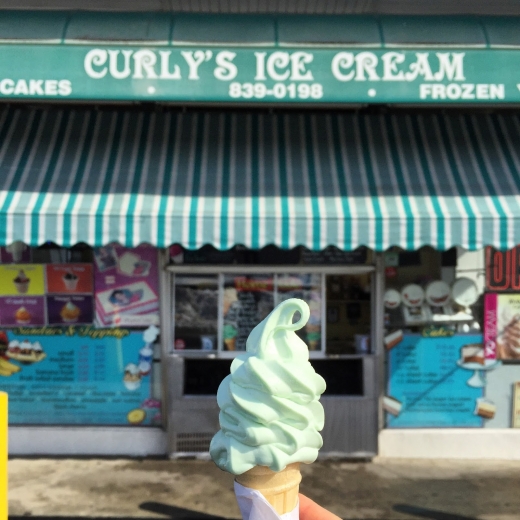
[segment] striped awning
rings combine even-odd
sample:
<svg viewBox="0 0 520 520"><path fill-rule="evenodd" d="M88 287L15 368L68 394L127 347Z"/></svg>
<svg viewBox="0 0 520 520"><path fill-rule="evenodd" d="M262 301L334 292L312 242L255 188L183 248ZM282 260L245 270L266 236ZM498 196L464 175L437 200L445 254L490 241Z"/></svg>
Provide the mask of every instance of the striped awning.
<svg viewBox="0 0 520 520"><path fill-rule="evenodd" d="M487 244L506 249L520 243L520 120L516 115L418 114L368 115L321 113L278 114L207 112L154 112L110 110L4 108L0 113L0 244L21 240L34 246L50 240L67 247L82 241L94 246L116 241L129 247L145 242L162 247L176 242L191 249L210 243L222 250L239 243L255 249L271 243L286 249L300 244L316 251L332 244L347 251L362 245L381 251L395 244L409 250L428 244L443 251L457 244L473 251Z"/></svg>

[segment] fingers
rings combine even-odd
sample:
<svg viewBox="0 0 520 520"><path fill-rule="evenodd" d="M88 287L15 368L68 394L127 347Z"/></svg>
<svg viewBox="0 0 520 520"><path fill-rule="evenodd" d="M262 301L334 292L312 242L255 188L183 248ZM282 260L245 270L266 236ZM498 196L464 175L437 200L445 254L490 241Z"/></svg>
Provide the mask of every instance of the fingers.
<svg viewBox="0 0 520 520"><path fill-rule="evenodd" d="M312 500L304 495L300 493L299 496L299 506L300 520L341 520L340 518L329 511L320 506Z"/></svg>

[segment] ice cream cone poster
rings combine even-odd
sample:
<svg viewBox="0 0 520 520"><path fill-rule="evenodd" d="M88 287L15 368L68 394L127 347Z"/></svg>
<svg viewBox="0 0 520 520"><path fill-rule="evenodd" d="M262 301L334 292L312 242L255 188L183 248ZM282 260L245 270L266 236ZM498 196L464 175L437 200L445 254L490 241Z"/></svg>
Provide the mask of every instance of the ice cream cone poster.
<svg viewBox="0 0 520 520"><path fill-rule="evenodd" d="M91 264L50 264L46 266L47 286L47 294L67 294L71 293L84 294L93 294L93 277Z"/></svg>
<svg viewBox="0 0 520 520"><path fill-rule="evenodd" d="M36 264L13 264L9 265L0 265L0 296L18 296L22 295L41 296L45 295L45 283L44 266Z"/></svg>
<svg viewBox="0 0 520 520"><path fill-rule="evenodd" d="M485 354L487 359L516 360L520 360L520 294L516 293L511 294L509 293L503 294L489 293L485 295L484 336Z"/></svg>
<svg viewBox="0 0 520 520"><path fill-rule="evenodd" d="M19 240L6 247L0 247L0 260L2 264L15 263L17 264L22 263L29 263L31 260L31 248Z"/></svg>
<svg viewBox="0 0 520 520"><path fill-rule="evenodd" d="M30 297L26 296L20 297L12 296L14 297L0 297L0 324L4 326L37 326L46 324L45 313L45 299L41 296Z"/></svg>
<svg viewBox="0 0 520 520"><path fill-rule="evenodd" d="M47 297L47 304L48 324L53 325L93 324L93 297L85 295L56 295Z"/></svg>

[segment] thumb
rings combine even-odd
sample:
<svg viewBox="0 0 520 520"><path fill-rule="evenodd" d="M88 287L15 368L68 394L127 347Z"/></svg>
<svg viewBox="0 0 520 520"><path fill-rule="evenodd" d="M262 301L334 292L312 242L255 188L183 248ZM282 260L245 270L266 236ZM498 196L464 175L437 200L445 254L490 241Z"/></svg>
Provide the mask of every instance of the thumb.
<svg viewBox="0 0 520 520"><path fill-rule="evenodd" d="M322 507L312 500L304 495L300 493L299 496L299 510L300 520L341 520L339 517Z"/></svg>

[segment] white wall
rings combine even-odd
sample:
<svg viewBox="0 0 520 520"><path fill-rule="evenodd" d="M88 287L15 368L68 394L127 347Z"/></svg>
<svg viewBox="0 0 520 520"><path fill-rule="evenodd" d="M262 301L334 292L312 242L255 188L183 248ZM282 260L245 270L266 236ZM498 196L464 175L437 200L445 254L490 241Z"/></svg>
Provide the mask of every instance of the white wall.
<svg viewBox="0 0 520 520"><path fill-rule="evenodd" d="M389 458L454 459L487 459L520 460L520 429L469 429L388 429L380 431L379 440L379 456Z"/></svg>
<svg viewBox="0 0 520 520"><path fill-rule="evenodd" d="M9 455L55 455L78 456L82 455L99 456L132 456L137 457L166 455L167 449L166 432L159 428L148 427L44 427L36 426L32 427L13 426L9 428Z"/></svg>

